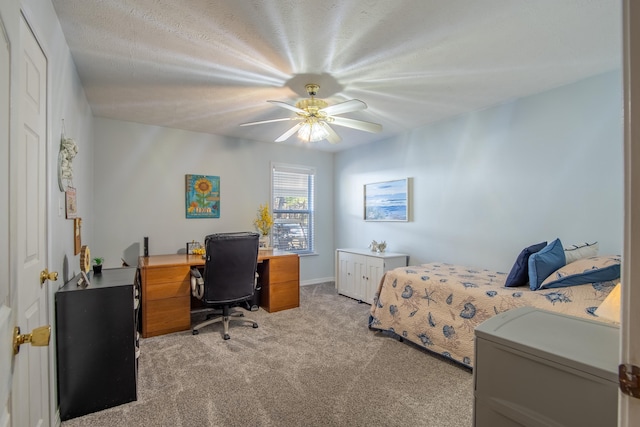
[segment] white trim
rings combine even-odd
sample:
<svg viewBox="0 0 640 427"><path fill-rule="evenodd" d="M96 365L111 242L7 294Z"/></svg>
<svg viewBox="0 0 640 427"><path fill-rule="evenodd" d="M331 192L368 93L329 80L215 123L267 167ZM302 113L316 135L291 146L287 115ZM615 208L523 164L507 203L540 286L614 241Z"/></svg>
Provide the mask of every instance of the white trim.
<svg viewBox="0 0 640 427"><path fill-rule="evenodd" d="M300 281L300 286L304 286L313 285L330 282L335 282L335 277L328 277L324 278L319 278L302 281Z"/></svg>
<svg viewBox="0 0 640 427"><path fill-rule="evenodd" d="M623 259L621 275L622 290L621 307L621 338L620 363L630 364L640 366L640 314L637 309L640 304L640 266L636 261L640 252L640 199L639 195L640 185L640 124L638 110L640 110L640 30L636 24L640 18L640 5L637 1L624 0L623 9L623 24L624 124L624 230ZM618 392L618 425L624 427L637 426L640 419L640 400Z"/></svg>
<svg viewBox="0 0 640 427"><path fill-rule="evenodd" d="M271 170L273 171L274 168L278 168L278 170L287 172L296 173L300 173L304 174L311 173L316 174L316 168L311 166L290 164L275 162L271 162Z"/></svg>

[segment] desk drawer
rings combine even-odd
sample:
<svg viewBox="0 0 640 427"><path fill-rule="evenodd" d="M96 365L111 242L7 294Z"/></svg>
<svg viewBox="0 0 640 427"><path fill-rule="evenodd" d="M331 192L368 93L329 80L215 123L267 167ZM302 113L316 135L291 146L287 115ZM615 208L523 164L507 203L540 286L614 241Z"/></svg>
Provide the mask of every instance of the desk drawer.
<svg viewBox="0 0 640 427"><path fill-rule="evenodd" d="M147 301L143 309L143 337L148 337L190 329L190 296L185 297L171 298L151 301Z"/></svg>
<svg viewBox="0 0 640 427"><path fill-rule="evenodd" d="M163 267L145 268L143 272L143 281L147 284L168 283L181 282L186 279L189 279L190 275L190 270L189 266L171 266L169 267Z"/></svg>
<svg viewBox="0 0 640 427"><path fill-rule="evenodd" d="M190 296L190 277L185 277L183 280L179 281L159 283L149 282L145 285L143 290L145 300L156 300L168 298L181 297Z"/></svg>
<svg viewBox="0 0 640 427"><path fill-rule="evenodd" d="M286 282L299 280L299 260L298 256L289 256L285 257L274 258L269 260L269 268L270 282L275 283Z"/></svg>
<svg viewBox="0 0 640 427"><path fill-rule="evenodd" d="M297 280L280 283L269 283L266 295L264 293L262 304L268 312L272 312L294 308L299 306L299 281Z"/></svg>

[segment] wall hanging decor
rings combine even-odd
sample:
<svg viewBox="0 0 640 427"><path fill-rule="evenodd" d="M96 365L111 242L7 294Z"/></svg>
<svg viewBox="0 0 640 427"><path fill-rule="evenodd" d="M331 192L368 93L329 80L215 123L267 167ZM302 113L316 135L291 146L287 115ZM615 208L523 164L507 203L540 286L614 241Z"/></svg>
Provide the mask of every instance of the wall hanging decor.
<svg viewBox="0 0 640 427"><path fill-rule="evenodd" d="M409 204L410 178L374 183L364 185L364 219L367 221L409 221Z"/></svg>
<svg viewBox="0 0 640 427"><path fill-rule="evenodd" d="M81 218L74 218L74 255L78 255L81 251L81 225L82 221Z"/></svg>
<svg viewBox="0 0 640 427"><path fill-rule="evenodd" d="M78 148L76 142L71 138L66 138L65 133L64 120L62 120L62 132L58 158L58 182L60 191L65 192L68 186L73 186L73 173L72 162L78 152Z"/></svg>
<svg viewBox="0 0 640 427"><path fill-rule="evenodd" d="M220 177L216 176L212 176L188 174L186 177L186 218L220 218Z"/></svg>
<svg viewBox="0 0 640 427"><path fill-rule="evenodd" d="M76 190L74 187L67 187L65 192L66 208L66 219L73 219L77 217L77 211Z"/></svg>

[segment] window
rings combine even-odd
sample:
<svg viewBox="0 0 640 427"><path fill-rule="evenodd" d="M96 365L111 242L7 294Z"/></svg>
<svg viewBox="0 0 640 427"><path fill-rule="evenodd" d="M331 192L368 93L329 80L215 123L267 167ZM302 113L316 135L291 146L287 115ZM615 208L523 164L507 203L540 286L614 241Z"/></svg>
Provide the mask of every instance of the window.
<svg viewBox="0 0 640 427"><path fill-rule="evenodd" d="M271 186L272 190L272 208L274 223L272 230L272 244L274 248L303 254L314 252L314 188L315 169L309 167L278 164L272 164Z"/></svg>

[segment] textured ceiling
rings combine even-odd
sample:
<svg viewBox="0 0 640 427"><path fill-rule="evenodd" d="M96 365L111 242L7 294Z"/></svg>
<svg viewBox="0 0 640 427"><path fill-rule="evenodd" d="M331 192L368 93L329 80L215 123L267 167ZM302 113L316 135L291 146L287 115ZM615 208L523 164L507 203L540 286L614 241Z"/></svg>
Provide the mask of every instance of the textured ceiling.
<svg viewBox="0 0 640 427"><path fill-rule="evenodd" d="M334 146L325 141L309 144L315 149L335 151L382 139L451 116L477 110L621 67L621 0L313 0L52 0L94 115L97 116L260 141L271 142L292 125L289 121L240 128L239 123L291 116L289 112L265 101L278 100L293 104L305 95L304 83L316 83L321 86L318 96L331 104L357 97L368 104L369 109L342 116L383 124L383 133L375 134L334 126L344 140ZM293 137L282 144L303 145Z"/></svg>

